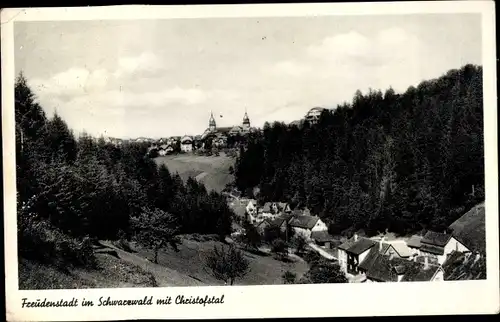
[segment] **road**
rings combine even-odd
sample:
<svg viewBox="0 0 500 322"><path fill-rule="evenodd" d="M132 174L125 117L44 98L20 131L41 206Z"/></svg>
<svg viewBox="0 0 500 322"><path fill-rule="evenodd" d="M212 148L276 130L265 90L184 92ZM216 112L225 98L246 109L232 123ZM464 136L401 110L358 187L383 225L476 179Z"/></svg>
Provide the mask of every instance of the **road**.
<svg viewBox="0 0 500 322"><path fill-rule="evenodd" d="M335 260L338 258L336 258L331 254L327 252L320 247L313 243L308 243L308 246L317 252L322 256L327 259L331 260Z"/></svg>

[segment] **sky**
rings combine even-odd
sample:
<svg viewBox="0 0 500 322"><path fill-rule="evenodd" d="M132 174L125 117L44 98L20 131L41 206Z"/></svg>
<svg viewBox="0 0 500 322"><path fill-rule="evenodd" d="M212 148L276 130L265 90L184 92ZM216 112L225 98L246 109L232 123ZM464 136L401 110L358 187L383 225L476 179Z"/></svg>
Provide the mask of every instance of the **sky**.
<svg viewBox="0 0 500 322"><path fill-rule="evenodd" d="M48 116L57 112L77 134L84 131L90 134L125 138L146 137L156 138L187 134L200 135L208 126L208 120L212 110L219 126L240 125L246 109L253 127L260 127L267 121L290 122L302 118L310 108L317 106L332 108L341 103L351 101L356 89L365 92L370 88L385 90L390 87L400 93L424 80L438 77L450 70L469 63L481 65L481 17L477 14L416 14L412 15L339 16L251 18L168 19L160 20L15 22L15 67L17 75L21 70Z"/></svg>

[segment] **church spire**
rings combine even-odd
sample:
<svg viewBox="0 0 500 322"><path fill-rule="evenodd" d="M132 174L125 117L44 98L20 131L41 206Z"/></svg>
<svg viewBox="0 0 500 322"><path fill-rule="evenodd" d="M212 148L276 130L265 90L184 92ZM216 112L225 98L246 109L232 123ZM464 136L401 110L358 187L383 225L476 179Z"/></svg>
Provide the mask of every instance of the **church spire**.
<svg viewBox="0 0 500 322"><path fill-rule="evenodd" d="M212 132L216 130L216 124L215 120L213 116L213 112L211 110L211 115L209 121L209 128L211 132L212 130Z"/></svg>
<svg viewBox="0 0 500 322"><path fill-rule="evenodd" d="M243 128L247 130L250 128L250 121L246 110L246 106L245 109L245 113L243 119Z"/></svg>

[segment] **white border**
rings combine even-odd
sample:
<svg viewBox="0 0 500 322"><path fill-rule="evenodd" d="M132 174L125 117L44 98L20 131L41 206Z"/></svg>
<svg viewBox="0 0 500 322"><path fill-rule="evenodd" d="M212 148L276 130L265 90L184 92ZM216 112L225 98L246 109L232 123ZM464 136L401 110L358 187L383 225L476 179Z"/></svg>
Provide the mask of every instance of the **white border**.
<svg viewBox="0 0 500 322"><path fill-rule="evenodd" d="M201 6L124 6L74 8L6 9L1 12L2 114L4 169L4 205L7 320L50 320L54 321L165 318L183 319L286 317L360 316L399 315L470 314L498 313L500 309L498 246L498 197L496 100L495 29L494 2L486 1L444 1L432 2L309 4L227 5ZM484 80L484 109L486 198L487 280L437 283L385 283L322 285L202 287L139 289L114 289L19 291L17 281L17 255L14 135L14 50L13 37L14 21L163 19L172 18L263 17L350 15L413 14L417 13L477 13L482 15L482 44ZM168 295L174 297L180 294L189 295L225 295L225 304L208 306L188 305L125 307L63 308L21 309L20 304L23 297L55 300L61 297L69 298L76 297L96 300L101 296L140 298L150 294L159 299Z"/></svg>

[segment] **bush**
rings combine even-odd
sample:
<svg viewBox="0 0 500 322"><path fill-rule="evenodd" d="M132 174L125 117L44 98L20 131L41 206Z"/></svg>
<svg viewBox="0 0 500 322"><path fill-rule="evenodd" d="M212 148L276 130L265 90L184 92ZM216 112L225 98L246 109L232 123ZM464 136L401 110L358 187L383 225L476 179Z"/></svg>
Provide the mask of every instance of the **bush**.
<svg viewBox="0 0 500 322"><path fill-rule="evenodd" d="M82 239L71 238L53 226L47 221L37 219L28 215L20 215L18 218L18 251L20 256L25 258L34 260L46 264L54 264L61 267L65 267L69 264L78 267L90 267L95 268L97 263L91 239L87 237Z"/></svg>

